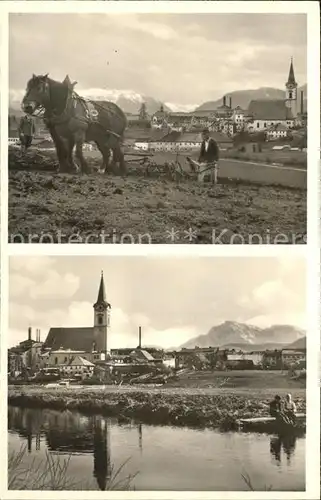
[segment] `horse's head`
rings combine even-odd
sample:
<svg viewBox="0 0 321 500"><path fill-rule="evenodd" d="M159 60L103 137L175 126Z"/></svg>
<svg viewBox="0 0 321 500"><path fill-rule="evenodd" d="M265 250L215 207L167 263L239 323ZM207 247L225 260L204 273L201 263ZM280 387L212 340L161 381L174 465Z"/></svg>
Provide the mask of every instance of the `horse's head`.
<svg viewBox="0 0 321 500"><path fill-rule="evenodd" d="M44 75L33 75L31 79L28 81L25 95L22 101L22 107L23 111L29 114L33 114L37 109L46 105L50 98L50 88L49 83L48 74Z"/></svg>

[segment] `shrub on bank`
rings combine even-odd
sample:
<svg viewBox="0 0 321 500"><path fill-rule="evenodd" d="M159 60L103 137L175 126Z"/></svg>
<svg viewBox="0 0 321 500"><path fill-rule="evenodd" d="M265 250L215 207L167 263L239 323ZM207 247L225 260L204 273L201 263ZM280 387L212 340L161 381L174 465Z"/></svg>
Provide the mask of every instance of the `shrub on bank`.
<svg viewBox="0 0 321 500"><path fill-rule="evenodd" d="M137 419L143 422L162 425L168 424L201 427L214 427L226 430L235 428L238 419L243 418L268 415L268 407L269 399L262 400L261 396L254 397L250 395L225 394L185 393L181 390L179 394L151 391L129 391L81 390L76 392L72 389L64 389L44 390L28 388L25 392L15 388L9 388L8 400L11 405L36 408L49 408L61 410L67 409L81 411L85 413L99 413L107 416L128 419ZM305 412L305 398L295 398L299 411Z"/></svg>

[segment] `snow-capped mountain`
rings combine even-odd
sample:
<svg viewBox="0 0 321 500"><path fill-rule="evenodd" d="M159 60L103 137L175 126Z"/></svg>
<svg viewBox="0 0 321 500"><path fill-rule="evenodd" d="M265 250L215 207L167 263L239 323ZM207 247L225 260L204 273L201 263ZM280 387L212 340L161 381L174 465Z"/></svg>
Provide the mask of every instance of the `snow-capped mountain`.
<svg viewBox="0 0 321 500"><path fill-rule="evenodd" d="M165 104L160 101L149 96L145 96L131 90L120 90L95 88L83 89L75 87L75 90L78 94L87 99L94 100L104 100L116 103L124 112L134 114L138 113L143 102L146 104L147 113L151 115L160 109L162 104L167 112L172 110ZM12 110L20 110L22 101L25 91L21 90L9 90L9 105Z"/></svg>
<svg viewBox="0 0 321 500"><path fill-rule="evenodd" d="M291 325L273 325L265 329L252 325L231 321L225 321L224 323L212 327L207 334L191 339L182 346L186 348L203 347L226 347L224 346L239 348L249 348L256 349L265 345L269 345L268 348L291 344L303 338L305 334L303 330Z"/></svg>

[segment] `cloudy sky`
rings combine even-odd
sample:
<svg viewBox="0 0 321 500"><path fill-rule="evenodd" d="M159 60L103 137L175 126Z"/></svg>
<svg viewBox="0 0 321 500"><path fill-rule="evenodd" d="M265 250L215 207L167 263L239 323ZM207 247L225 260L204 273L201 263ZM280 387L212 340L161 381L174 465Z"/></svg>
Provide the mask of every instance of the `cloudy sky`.
<svg viewBox="0 0 321 500"><path fill-rule="evenodd" d="M97 93L100 89L125 90L159 99L164 102L183 106L198 104L208 100L215 100L228 92L265 86L283 89L288 75L290 59L293 55L297 82L301 85L307 82L306 69L306 16L301 14L133 14L14 14L10 16L10 88L13 93L23 90L32 73L40 74L50 72L52 78L62 80L67 73L78 82L78 89L92 89Z"/></svg>
<svg viewBox="0 0 321 500"><path fill-rule="evenodd" d="M109 347L136 347L138 325L143 326L143 345L158 345L168 348L178 346L197 335L208 333L211 327L226 320L238 321L265 327L275 324L290 324L306 329L305 304L305 264L303 259L285 258L206 257L199 258L109 257L24 257L10 257L10 324L9 345L15 345L26 338L28 326L41 329L41 336L44 341L50 327L93 326L93 304L97 297L101 269L104 273L108 301L112 306Z"/></svg>

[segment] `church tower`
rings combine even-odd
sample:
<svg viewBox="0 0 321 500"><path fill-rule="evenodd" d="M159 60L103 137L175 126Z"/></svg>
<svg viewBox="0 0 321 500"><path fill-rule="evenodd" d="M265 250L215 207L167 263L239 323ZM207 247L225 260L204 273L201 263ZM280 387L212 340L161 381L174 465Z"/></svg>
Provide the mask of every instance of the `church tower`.
<svg viewBox="0 0 321 500"><path fill-rule="evenodd" d="M103 273L102 271L101 277L97 300L95 304L93 305L94 309L94 349L99 352L107 353L107 332L110 322L110 313L111 305L107 302L106 298L106 294Z"/></svg>
<svg viewBox="0 0 321 500"><path fill-rule="evenodd" d="M296 117L298 113L297 100L297 89L298 85L296 81L295 80L293 64L293 60L291 57L291 61L289 73L288 80L285 85L286 89L286 104L287 108L291 110L292 112L293 117Z"/></svg>

